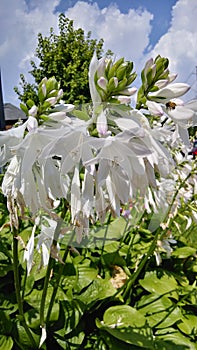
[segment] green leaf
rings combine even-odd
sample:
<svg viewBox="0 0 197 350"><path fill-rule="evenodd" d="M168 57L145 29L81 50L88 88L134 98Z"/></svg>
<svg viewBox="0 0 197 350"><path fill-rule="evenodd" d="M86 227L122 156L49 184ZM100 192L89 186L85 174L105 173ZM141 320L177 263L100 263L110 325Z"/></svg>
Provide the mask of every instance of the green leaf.
<svg viewBox="0 0 197 350"><path fill-rule="evenodd" d="M108 347L106 348L109 350L128 350L128 344L123 341L118 339L114 337L106 331L102 331L104 340ZM129 347L131 350L141 350L143 348L133 345L132 344L132 349L131 348L129 344ZM101 350L103 350L102 348Z"/></svg>
<svg viewBox="0 0 197 350"><path fill-rule="evenodd" d="M29 108L33 107L35 104L35 102L33 100L29 99L28 99L26 103Z"/></svg>
<svg viewBox="0 0 197 350"><path fill-rule="evenodd" d="M23 112L27 115L28 115L28 110L27 106L22 103L20 103L20 107Z"/></svg>
<svg viewBox="0 0 197 350"><path fill-rule="evenodd" d="M107 280L100 278L96 278L92 283L87 289L87 290L78 296L76 297L89 307L91 306L99 300L105 299L109 297L114 295L116 293L116 289L112 286L112 283L108 280Z"/></svg>
<svg viewBox="0 0 197 350"><path fill-rule="evenodd" d="M187 335L190 335L197 336L197 317L196 315L188 314L181 318L181 320L177 325L180 330Z"/></svg>
<svg viewBox="0 0 197 350"><path fill-rule="evenodd" d="M153 292L159 295L165 294L168 293L173 297L177 297L177 293L175 291L178 287L178 285L174 277L172 276L167 275L166 273L162 272L162 276L159 278L156 271L151 271L146 273L144 279L139 280L140 285L146 290L150 292Z"/></svg>
<svg viewBox="0 0 197 350"><path fill-rule="evenodd" d="M121 238L123 236L127 224L124 218L121 217L116 219L111 223L101 228L94 229L94 231L92 231L91 230L90 235L93 235L94 238L97 246L101 246L102 247L104 243L107 244L111 244L111 240L113 239L117 240Z"/></svg>
<svg viewBox="0 0 197 350"><path fill-rule="evenodd" d="M76 110L76 109L72 111L72 115L78 118L79 119L84 120L86 121L90 119L87 113L87 112L79 110Z"/></svg>
<svg viewBox="0 0 197 350"><path fill-rule="evenodd" d="M177 248L177 249L173 251L172 256L173 256L184 259L185 258L189 257L190 256L194 256L192 255L196 254L196 248L194 248L186 246L186 247Z"/></svg>
<svg viewBox="0 0 197 350"><path fill-rule="evenodd" d="M57 333L55 333L54 337L59 345L61 346L63 350L75 350L79 349L79 347L82 343L84 339L85 335L85 333L84 332L80 332L76 335L73 335L73 336L67 339L65 339L59 338Z"/></svg>
<svg viewBox="0 0 197 350"><path fill-rule="evenodd" d="M22 345L22 349L32 349L32 343L29 337L26 332L25 328L22 326L21 325L19 321L17 321L17 325L16 323L18 333L17 342L18 342ZM37 350L39 347L40 335L38 335L31 331L31 328L30 330L31 334L34 340L37 345Z"/></svg>
<svg viewBox="0 0 197 350"><path fill-rule="evenodd" d="M87 286L96 278L98 274L98 270L95 269L88 266L82 265L78 265L78 279L77 286L79 289L80 290Z"/></svg>
<svg viewBox="0 0 197 350"><path fill-rule="evenodd" d="M0 336L0 350L11 350L13 346L13 341L11 336L1 335Z"/></svg>
<svg viewBox="0 0 197 350"><path fill-rule="evenodd" d="M12 327L12 323L10 318L7 312L6 311L0 310L0 334L7 334L11 333Z"/></svg>
<svg viewBox="0 0 197 350"><path fill-rule="evenodd" d="M81 300L74 300L70 301L65 300L61 301L60 302L60 315L62 315L62 319L64 320L64 327L58 332L56 332L62 336L64 336L68 334L74 330L77 326L83 314L85 307L80 301Z"/></svg>
<svg viewBox="0 0 197 350"><path fill-rule="evenodd" d="M146 319L140 312L133 308L128 305L120 305L116 306L111 306L104 314L103 320L101 323L98 319L96 322L98 328L104 329L112 335L120 340L124 341L124 342L145 348L150 349L154 349L153 337L151 329L146 324Z"/></svg>
<svg viewBox="0 0 197 350"><path fill-rule="evenodd" d="M162 340L166 346L162 347L162 350L185 350L187 349L192 350L196 350L196 347L194 343L190 342L188 338L187 338L179 332L173 328L167 328L163 330L158 330L156 333L156 349L161 349L161 345L160 340Z"/></svg>
<svg viewBox="0 0 197 350"><path fill-rule="evenodd" d="M5 311L7 316L8 315L9 315L13 313L18 309L18 305L17 304L13 304L9 299L6 298L9 298L9 294L7 297L5 294L1 293L0 296L0 310Z"/></svg>
<svg viewBox="0 0 197 350"><path fill-rule="evenodd" d="M35 309L33 308L29 310L24 314L27 325L31 328L35 329L39 329L40 325L40 315L38 311Z"/></svg>
<svg viewBox="0 0 197 350"><path fill-rule="evenodd" d="M137 305L140 310L141 313L145 316L147 320L149 325L152 327L163 328L168 327L172 325L180 320L182 316L182 314L178 306L174 305L174 304L168 297L164 296L160 297L159 298L157 294L150 294L152 295L142 297L140 301L139 301Z"/></svg>
<svg viewBox="0 0 197 350"><path fill-rule="evenodd" d="M125 327L129 326L134 327L141 327L145 325L146 321L146 320L143 314L135 309L128 305L116 305L118 306L113 306L107 309L104 314L103 319L103 323L108 326L112 328L118 327L118 324Z"/></svg>

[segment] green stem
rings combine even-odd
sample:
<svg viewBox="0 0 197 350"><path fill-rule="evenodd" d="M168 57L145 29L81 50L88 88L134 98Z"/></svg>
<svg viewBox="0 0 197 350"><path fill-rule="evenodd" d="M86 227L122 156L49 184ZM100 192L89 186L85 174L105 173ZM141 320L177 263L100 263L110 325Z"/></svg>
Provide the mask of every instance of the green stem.
<svg viewBox="0 0 197 350"><path fill-rule="evenodd" d="M61 277L63 272L64 266L62 263L59 267L58 275L55 282L53 289L53 293L52 294L49 306L47 313L46 320L46 325L49 322L51 313L55 299L58 289ZM69 247L72 241L75 234L75 231L73 231L73 232L70 239L68 244L65 250L64 255L62 259L62 260L65 264L69 250Z"/></svg>
<svg viewBox="0 0 197 350"><path fill-rule="evenodd" d="M31 342L34 349L38 348L37 347L37 346L31 333L31 332L26 323L23 310L23 302L20 291L20 287L19 270L18 248L18 242L17 235L17 231L15 230L13 234L13 264L14 280L16 297L21 324L24 328Z"/></svg>
<svg viewBox="0 0 197 350"><path fill-rule="evenodd" d="M47 293L48 286L51 274L51 270L53 266L54 260L54 258L50 257L49 260L45 277L43 289L41 301L40 308L40 324L42 328L45 326L44 317L45 305Z"/></svg>

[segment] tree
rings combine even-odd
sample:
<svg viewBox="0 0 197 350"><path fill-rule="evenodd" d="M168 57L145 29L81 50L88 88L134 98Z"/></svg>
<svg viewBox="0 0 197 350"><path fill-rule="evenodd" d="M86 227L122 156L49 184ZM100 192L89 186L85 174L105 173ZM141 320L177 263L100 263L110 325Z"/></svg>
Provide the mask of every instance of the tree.
<svg viewBox="0 0 197 350"><path fill-rule="evenodd" d="M20 86L22 89L22 93L18 87L13 88L21 101L26 103L28 99L34 100L36 104L36 98L38 86L41 80L45 77L49 78L54 76L64 91L63 99L68 103L80 104L89 102L90 98L88 78L88 74L89 64L95 50L99 58L103 52L103 38L98 41L91 38L91 32L88 32L87 36L84 35L84 31L80 28L75 30L73 25L73 21L65 17L64 14L60 14L59 19L59 35L55 34L53 28L51 28L49 37L43 37L41 33L38 34L38 44L35 55L39 60L38 67L34 61L31 61L32 70L29 73L33 76L35 83L31 84L26 81L24 76L22 73L21 76ZM107 54L112 54L109 50Z"/></svg>

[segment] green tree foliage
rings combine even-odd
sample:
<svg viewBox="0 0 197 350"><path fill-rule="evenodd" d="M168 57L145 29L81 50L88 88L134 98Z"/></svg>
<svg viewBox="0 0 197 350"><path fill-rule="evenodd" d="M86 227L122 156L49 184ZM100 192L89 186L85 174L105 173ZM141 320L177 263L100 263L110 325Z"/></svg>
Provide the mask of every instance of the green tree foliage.
<svg viewBox="0 0 197 350"><path fill-rule="evenodd" d="M29 73L33 76L35 83L31 84L26 81L24 75L21 75L20 87L22 91L17 87L15 87L15 91L18 95L20 100L25 103L29 99L33 100L37 102L36 98L38 86L41 80L45 77L49 78L53 76L59 81L64 93L63 98L67 103L82 104L90 101L90 97L88 79L88 74L89 64L95 50L99 58L103 50L103 38L98 41L91 38L91 32L88 32L87 36L84 35L84 31L80 28L76 30L73 25L73 21L65 17L64 14L60 14L59 19L59 35L55 34L53 28L51 28L49 37L43 37L41 33L38 34L38 44L35 55L39 60L38 66L35 61L31 61L32 70Z"/></svg>

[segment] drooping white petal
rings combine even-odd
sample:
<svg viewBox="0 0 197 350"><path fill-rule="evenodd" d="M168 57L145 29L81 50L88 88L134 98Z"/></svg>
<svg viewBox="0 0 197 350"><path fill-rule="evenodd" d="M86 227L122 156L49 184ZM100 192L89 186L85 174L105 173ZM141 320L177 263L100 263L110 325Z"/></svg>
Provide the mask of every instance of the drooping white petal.
<svg viewBox="0 0 197 350"><path fill-rule="evenodd" d="M80 185L79 170L76 166L74 172L74 173L71 186L71 211L72 221L74 222L76 215L80 212L81 208L81 196Z"/></svg>
<svg viewBox="0 0 197 350"><path fill-rule="evenodd" d="M157 102L165 103L171 100L171 99L179 97L185 94L190 88L191 87L187 84L181 83L173 83L175 84L170 84L167 86L153 93L149 94L150 99Z"/></svg>
<svg viewBox="0 0 197 350"><path fill-rule="evenodd" d="M98 133L102 136L107 134L108 128L106 113L106 111L102 111L98 116L97 118L97 122L96 125Z"/></svg>
<svg viewBox="0 0 197 350"><path fill-rule="evenodd" d="M89 68L89 83L90 93L93 104L99 103L101 102L101 98L97 90L95 85L94 78L96 71L97 71L99 62L97 58L96 54L95 52L91 60Z"/></svg>
<svg viewBox="0 0 197 350"><path fill-rule="evenodd" d="M156 116L162 116L164 112L163 111L162 107L160 106L161 105L153 101L147 101L146 104L151 114L155 115Z"/></svg>
<svg viewBox="0 0 197 350"><path fill-rule="evenodd" d="M36 225L35 224L32 230L32 233L25 250L24 255L24 262L26 259L27 263L27 274L29 275L30 272L32 267L34 252L34 239L36 227Z"/></svg>

